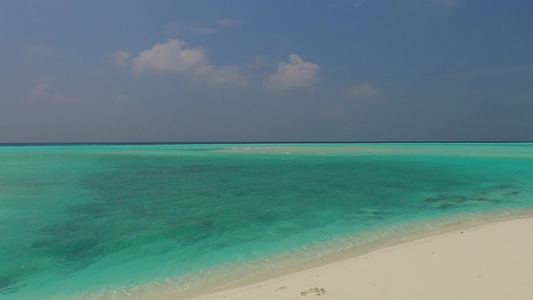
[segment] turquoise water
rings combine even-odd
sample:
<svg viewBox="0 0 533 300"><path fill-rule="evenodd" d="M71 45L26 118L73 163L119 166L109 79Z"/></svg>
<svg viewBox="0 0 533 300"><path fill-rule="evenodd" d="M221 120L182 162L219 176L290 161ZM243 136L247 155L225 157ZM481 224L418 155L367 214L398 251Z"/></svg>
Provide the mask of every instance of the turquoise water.
<svg viewBox="0 0 533 300"><path fill-rule="evenodd" d="M287 262L296 263L382 237L398 225L474 212L497 211L514 212L533 208L533 143L511 144L372 144L134 145L0 146L0 299L123 298L185 290L227 277L230 273L236 278L260 272L273 266L281 267ZM380 233L361 240L353 238L368 232Z"/></svg>

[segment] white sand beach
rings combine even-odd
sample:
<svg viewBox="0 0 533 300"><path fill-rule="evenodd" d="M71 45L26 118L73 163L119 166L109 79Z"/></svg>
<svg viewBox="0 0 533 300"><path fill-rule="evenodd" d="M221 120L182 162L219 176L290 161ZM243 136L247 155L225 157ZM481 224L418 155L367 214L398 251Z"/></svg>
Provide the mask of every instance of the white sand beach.
<svg viewBox="0 0 533 300"><path fill-rule="evenodd" d="M501 221L437 235L377 250L367 254L261 282L194 298L194 300L243 300L252 299L256 300L349 299L471 299L507 299L533 299L533 217Z"/></svg>

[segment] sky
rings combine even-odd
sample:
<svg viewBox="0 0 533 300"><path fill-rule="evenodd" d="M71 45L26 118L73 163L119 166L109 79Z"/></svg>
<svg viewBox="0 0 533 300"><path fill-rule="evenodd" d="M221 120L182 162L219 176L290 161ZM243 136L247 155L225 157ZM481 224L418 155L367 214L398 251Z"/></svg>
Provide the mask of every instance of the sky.
<svg viewBox="0 0 533 300"><path fill-rule="evenodd" d="M533 141L533 0L353 0L349 1L293 0L142 1L138 0L46 1L2 0L0 4L0 143L95 142L282 142L343 141L366 142L395 141Z"/></svg>

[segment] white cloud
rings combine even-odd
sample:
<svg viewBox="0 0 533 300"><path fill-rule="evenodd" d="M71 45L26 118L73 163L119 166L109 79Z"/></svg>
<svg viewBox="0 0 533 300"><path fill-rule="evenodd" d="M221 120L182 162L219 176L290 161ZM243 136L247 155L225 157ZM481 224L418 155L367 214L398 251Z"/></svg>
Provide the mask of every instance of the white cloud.
<svg viewBox="0 0 533 300"><path fill-rule="evenodd" d="M165 44L155 44L153 48L140 52L138 56L133 59L132 63L134 71L138 73L149 70L154 71L173 73L180 73L191 76L196 80L212 84L220 84L225 83L238 84L242 84L246 83L246 78L240 74L240 68L237 66L214 66L210 64L202 48L185 48L186 42L177 40L169 39Z"/></svg>
<svg viewBox="0 0 533 300"><path fill-rule="evenodd" d="M365 98L374 96L379 95L379 90L368 82L364 82L362 83L353 85L349 87L346 91L348 95L353 97L360 98Z"/></svg>
<svg viewBox="0 0 533 300"><path fill-rule="evenodd" d="M277 72L268 77L264 82L263 87L270 89L287 89L305 87L311 86L319 82L319 65L312 63L303 61L297 54L289 55L289 63L279 62Z"/></svg>
<svg viewBox="0 0 533 300"><path fill-rule="evenodd" d="M206 59L203 48L184 48L187 42L183 41L170 39L167 42L162 44L158 43L154 45L152 49L147 50L140 52L138 56L134 58L132 62L134 72L140 72L150 70L168 72L184 72L189 70L196 66L205 64Z"/></svg>
<svg viewBox="0 0 533 300"><path fill-rule="evenodd" d="M105 57L109 58L118 66L123 66L129 56L129 54L127 51L121 50L114 51L116 52L106 54Z"/></svg>

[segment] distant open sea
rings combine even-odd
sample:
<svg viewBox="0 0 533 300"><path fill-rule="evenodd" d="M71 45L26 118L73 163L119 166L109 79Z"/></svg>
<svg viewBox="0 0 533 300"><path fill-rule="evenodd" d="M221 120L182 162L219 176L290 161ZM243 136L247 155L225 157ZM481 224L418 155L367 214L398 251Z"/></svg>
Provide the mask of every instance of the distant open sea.
<svg viewBox="0 0 533 300"><path fill-rule="evenodd" d="M533 209L533 143L463 144L344 144L248 144L132 145L60 145L0 146L0 299L102 299L155 298L178 292L186 292L295 265L339 251L400 235L408 235L422 228L489 216L510 216Z"/></svg>

